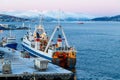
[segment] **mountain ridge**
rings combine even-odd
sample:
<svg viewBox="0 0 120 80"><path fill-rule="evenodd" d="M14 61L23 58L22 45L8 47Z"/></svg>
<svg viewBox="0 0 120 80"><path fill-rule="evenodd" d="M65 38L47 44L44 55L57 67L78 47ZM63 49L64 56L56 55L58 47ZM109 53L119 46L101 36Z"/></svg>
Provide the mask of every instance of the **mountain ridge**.
<svg viewBox="0 0 120 80"><path fill-rule="evenodd" d="M2 22L6 22L19 21L17 22L24 21L28 21L30 19L18 17L10 15L2 14L0 14L0 21Z"/></svg>
<svg viewBox="0 0 120 80"><path fill-rule="evenodd" d="M75 20L88 20L93 18L95 17L90 15L79 13L70 12L56 11L45 11L41 12L37 11L9 11L11 12L7 11L2 11L4 12L0 12L0 13L9 15L13 15L17 17L26 18L31 18L29 19L33 18L37 18L40 16L38 15L43 15L44 17L45 18L58 19L59 16L59 19L64 20L72 19Z"/></svg>
<svg viewBox="0 0 120 80"><path fill-rule="evenodd" d="M120 21L120 15L112 16L99 17L91 16L79 13L66 12L60 11L62 12L56 11L46 11L39 13L41 12L33 11L27 11L23 12L15 11L8 12L10 11L6 12L8 11L2 11L4 12L0 12L0 21L7 21L5 22L10 21L28 21L30 20L35 21L39 21L40 17L40 15L41 13L45 21L57 21L58 19L58 18L62 21Z"/></svg>
<svg viewBox="0 0 120 80"><path fill-rule="evenodd" d="M103 17L99 17L91 19L91 21L120 21L120 15L116 15L114 16L109 17L107 16Z"/></svg>

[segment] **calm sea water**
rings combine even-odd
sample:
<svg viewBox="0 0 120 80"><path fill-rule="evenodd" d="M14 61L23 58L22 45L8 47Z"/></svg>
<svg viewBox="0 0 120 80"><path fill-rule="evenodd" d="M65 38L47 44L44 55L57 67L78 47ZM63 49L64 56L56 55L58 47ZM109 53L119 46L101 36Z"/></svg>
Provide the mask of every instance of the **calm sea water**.
<svg viewBox="0 0 120 80"><path fill-rule="evenodd" d="M77 57L76 72L76 76L77 80L120 80L120 22L84 22L84 24L70 23L61 23L61 24L63 27L67 37L69 44L74 46L77 50ZM18 50L22 49L20 42L21 42L21 38L26 32L26 30L15 30L11 32L13 33L12 34L16 36L19 44L18 46ZM52 32L54 28L57 24L55 23L44 23L44 25L45 29L49 36ZM4 31L4 32L0 34L0 37L5 36L9 34L9 31ZM36 24L31 23L32 32L34 29L34 25ZM23 23L16 23L14 24L20 25ZM29 23L25 23L26 25L27 27ZM13 24L12 22L11 24Z"/></svg>

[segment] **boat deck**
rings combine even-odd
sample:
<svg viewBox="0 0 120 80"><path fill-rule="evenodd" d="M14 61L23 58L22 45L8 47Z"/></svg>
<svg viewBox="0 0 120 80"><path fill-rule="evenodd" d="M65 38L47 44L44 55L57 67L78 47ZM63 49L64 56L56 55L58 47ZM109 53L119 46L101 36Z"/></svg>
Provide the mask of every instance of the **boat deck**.
<svg viewBox="0 0 120 80"><path fill-rule="evenodd" d="M20 56L20 52L18 51L13 51L13 50L8 48L4 48L0 47L0 51L4 51L5 52L4 59L0 59L0 77L19 77L23 78L25 76L40 78L42 77L46 79L48 78L49 80L54 78L57 77L61 78L62 79L69 79L73 73L72 72L58 66L51 63L48 63L48 68L45 70L39 71L34 68L34 59L36 58L23 58ZM2 64L5 59L7 59L11 61L12 73L10 74L3 74L2 71Z"/></svg>

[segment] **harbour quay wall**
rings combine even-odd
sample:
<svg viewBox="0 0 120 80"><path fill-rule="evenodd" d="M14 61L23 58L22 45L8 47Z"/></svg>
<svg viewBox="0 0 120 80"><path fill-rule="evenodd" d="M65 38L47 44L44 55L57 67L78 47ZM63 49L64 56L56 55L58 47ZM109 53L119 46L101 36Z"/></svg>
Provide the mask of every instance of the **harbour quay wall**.
<svg viewBox="0 0 120 80"><path fill-rule="evenodd" d="M14 50L16 51L14 51L11 49L0 47L0 51L3 51L1 52L0 52L2 55L4 51L4 58L3 56L0 60L0 80L73 80L73 72L70 71L58 66L53 64L49 62L46 70L39 70L35 68L35 66L34 62L36 58L25 58L21 57L21 52L19 51ZM9 60L10 62L9 64L11 65L4 65L4 64L2 63L7 62L7 64L8 64ZM10 69L10 74L8 70ZM5 66L3 69L3 65ZM6 72L3 71L5 70Z"/></svg>

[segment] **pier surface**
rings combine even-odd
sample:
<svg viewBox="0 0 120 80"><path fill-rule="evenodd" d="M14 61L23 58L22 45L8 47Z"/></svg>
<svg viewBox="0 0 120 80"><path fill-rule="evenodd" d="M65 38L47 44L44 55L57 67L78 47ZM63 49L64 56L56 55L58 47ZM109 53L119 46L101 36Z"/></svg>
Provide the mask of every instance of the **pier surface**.
<svg viewBox="0 0 120 80"><path fill-rule="evenodd" d="M22 79L20 78L25 79L23 78L27 79L25 78L29 79L38 80L42 78L42 79L44 78L46 80L52 80L56 78L56 79L67 80L71 77L73 73L72 72L58 66L51 63L48 63L48 68L45 70L43 70L39 71L34 68L34 62L35 58L22 58L20 52L18 51L13 51L13 50L8 48L4 48L0 47L0 51L2 51L6 54L4 54L4 58L1 58L0 61L0 78L5 77L9 78L10 77L15 77L19 79ZM4 60L6 60L7 59L11 61L11 74L3 74L2 71L2 67Z"/></svg>

